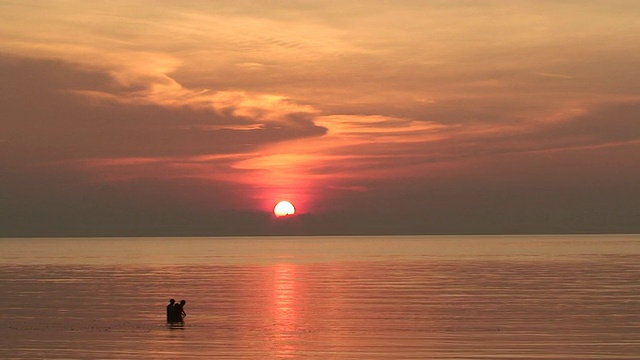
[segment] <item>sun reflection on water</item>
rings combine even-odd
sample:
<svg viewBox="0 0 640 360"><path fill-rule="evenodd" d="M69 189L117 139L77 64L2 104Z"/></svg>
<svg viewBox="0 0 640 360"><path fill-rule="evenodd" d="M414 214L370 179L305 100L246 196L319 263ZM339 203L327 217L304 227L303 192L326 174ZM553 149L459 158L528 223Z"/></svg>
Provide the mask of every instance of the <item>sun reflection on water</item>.
<svg viewBox="0 0 640 360"><path fill-rule="evenodd" d="M297 324L296 319L296 281L295 277L296 269L294 264L286 263L278 263L274 267L273 308L272 306L274 325L275 327L273 337L276 352L278 357L287 358L295 356L296 348L295 344L298 340L296 333Z"/></svg>

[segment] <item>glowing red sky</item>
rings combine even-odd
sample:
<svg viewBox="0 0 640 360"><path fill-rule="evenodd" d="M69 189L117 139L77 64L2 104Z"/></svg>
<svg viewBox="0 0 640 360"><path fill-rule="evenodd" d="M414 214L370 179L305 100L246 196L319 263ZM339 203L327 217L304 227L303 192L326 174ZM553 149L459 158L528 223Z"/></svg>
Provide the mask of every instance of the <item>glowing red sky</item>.
<svg viewBox="0 0 640 360"><path fill-rule="evenodd" d="M391 1L284 1L256 2L238 0L209 2L142 1L88 2L0 1L0 186L0 236L73 235L225 235L290 233L311 234L568 232L640 232L640 38L640 7L636 1ZM278 222L271 209L281 199L291 200L300 215Z"/></svg>

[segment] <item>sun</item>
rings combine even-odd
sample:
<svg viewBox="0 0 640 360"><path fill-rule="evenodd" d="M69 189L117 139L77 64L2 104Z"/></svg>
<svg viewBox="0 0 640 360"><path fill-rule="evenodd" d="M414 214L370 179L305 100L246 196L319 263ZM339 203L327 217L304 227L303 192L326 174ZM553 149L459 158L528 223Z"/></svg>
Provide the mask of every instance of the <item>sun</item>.
<svg viewBox="0 0 640 360"><path fill-rule="evenodd" d="M274 208L274 214L278 217L288 216L296 214L295 213L295 208L291 202L287 201L280 201Z"/></svg>

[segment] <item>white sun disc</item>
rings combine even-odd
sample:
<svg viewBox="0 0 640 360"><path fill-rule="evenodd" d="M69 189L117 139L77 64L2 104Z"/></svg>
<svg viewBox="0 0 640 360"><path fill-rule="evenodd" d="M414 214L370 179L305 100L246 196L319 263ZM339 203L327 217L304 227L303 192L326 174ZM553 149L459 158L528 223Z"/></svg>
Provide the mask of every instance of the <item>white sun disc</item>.
<svg viewBox="0 0 640 360"><path fill-rule="evenodd" d="M295 208L291 202L287 201L280 201L274 208L274 214L279 217L291 215L295 214Z"/></svg>

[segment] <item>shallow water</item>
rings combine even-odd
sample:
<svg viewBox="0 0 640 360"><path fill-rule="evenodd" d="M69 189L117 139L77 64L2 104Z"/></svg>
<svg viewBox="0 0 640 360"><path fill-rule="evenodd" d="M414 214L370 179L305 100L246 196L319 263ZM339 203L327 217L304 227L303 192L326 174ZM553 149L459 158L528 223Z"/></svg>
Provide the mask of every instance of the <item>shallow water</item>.
<svg viewBox="0 0 640 360"><path fill-rule="evenodd" d="M0 358L7 359L120 359L124 358L241 359L640 359L640 236L529 236L521 237L347 237L128 239L0 239L0 284L6 304L2 317L4 326L0 330ZM170 297L187 300L185 326L169 328L165 323L165 307Z"/></svg>

